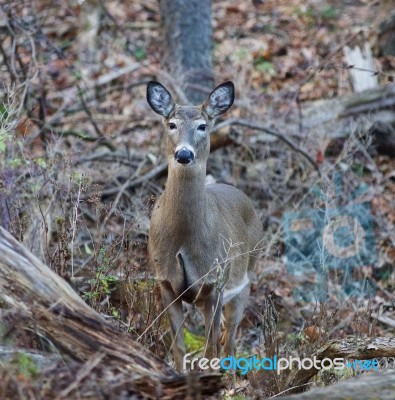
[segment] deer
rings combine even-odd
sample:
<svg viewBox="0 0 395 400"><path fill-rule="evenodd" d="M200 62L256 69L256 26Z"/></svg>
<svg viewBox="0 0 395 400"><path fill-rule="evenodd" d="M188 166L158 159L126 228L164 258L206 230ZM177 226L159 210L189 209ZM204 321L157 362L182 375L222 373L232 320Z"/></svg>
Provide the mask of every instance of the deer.
<svg viewBox="0 0 395 400"><path fill-rule="evenodd" d="M182 301L191 303L202 309L205 323L206 355L211 358L219 356L222 343L225 356L234 356L236 332L249 300L251 280L254 276L256 261L263 235L262 226L252 203L242 191L228 184L205 184L208 157L210 152L210 132L216 119L228 111L233 104L235 95L234 84L230 81L217 86L201 106L177 105L168 90L158 82L152 81L147 84L147 101L153 111L163 117L163 123L167 133L166 143L168 166L168 175L165 189L155 203L151 216L148 243L149 262L153 269L160 289L160 296L169 318L172 341L173 360L178 371L182 371L185 346L182 329L184 318ZM225 322L224 334L220 337L222 309Z"/></svg>

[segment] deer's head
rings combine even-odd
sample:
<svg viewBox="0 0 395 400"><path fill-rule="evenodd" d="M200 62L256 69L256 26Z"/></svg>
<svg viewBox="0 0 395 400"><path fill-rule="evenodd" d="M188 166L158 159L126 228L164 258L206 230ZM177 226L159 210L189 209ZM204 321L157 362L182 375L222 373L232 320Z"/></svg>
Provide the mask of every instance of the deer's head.
<svg viewBox="0 0 395 400"><path fill-rule="evenodd" d="M220 85L213 90L206 101L201 106L183 106L179 105L174 102L170 93L164 86L157 82L151 80L147 87L147 100L152 109L157 113L163 117L163 122L167 131L167 151L169 163L185 167L200 163L206 163L209 154L210 144L209 134L214 122L215 118L223 114L232 106L234 99L234 87L233 83L229 81Z"/></svg>

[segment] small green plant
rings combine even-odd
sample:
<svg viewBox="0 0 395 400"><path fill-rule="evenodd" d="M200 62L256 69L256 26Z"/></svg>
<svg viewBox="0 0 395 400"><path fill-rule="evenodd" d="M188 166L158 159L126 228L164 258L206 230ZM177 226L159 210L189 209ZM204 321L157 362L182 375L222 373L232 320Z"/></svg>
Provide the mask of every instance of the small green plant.
<svg viewBox="0 0 395 400"><path fill-rule="evenodd" d="M314 9L313 7L309 5L308 7L304 6L305 7L296 7L294 11L294 14L300 18L303 17L305 17L310 20L310 19L314 19Z"/></svg>
<svg viewBox="0 0 395 400"><path fill-rule="evenodd" d="M246 48L239 48L234 52L234 56L235 56L237 60L242 61L246 61L248 60L249 52Z"/></svg>
<svg viewBox="0 0 395 400"><path fill-rule="evenodd" d="M290 333L286 335L286 342L287 342L289 347L295 349L302 343L304 338L304 334L301 332L296 332L294 333Z"/></svg>
<svg viewBox="0 0 395 400"><path fill-rule="evenodd" d="M47 164L45 159L41 157L39 157L34 160L36 164L42 168L47 168Z"/></svg>
<svg viewBox="0 0 395 400"><path fill-rule="evenodd" d="M97 303L101 301L103 297L110 294L113 287L118 278L110 273L113 266L112 261L108 255L106 248L102 246L99 251L98 261L99 265L96 271L96 276L88 281L91 285L91 289L83 294L83 298L86 300L89 300L93 303ZM114 310L111 311L115 318Z"/></svg>
<svg viewBox="0 0 395 400"><path fill-rule="evenodd" d="M12 168L17 168L23 165L24 161L20 158L16 157L14 158L13 158L8 161L8 165ZM0 144L0 152L1 150L1 142Z"/></svg>
<svg viewBox="0 0 395 400"><path fill-rule="evenodd" d="M6 141L10 139L11 137L11 135L3 128L1 129L0 130L0 152L5 152L6 148Z"/></svg>
<svg viewBox="0 0 395 400"><path fill-rule="evenodd" d="M322 11L321 15L324 20L331 20L336 18L337 16L337 12L336 8L330 5L326 5Z"/></svg>
<svg viewBox="0 0 395 400"><path fill-rule="evenodd" d="M358 162L354 162L352 166L352 170L360 177L363 177L365 174L365 168L363 164L357 161Z"/></svg>
<svg viewBox="0 0 395 400"><path fill-rule="evenodd" d="M147 55L145 50L142 48L137 48L134 52L134 56L138 62L146 58Z"/></svg>
<svg viewBox="0 0 395 400"><path fill-rule="evenodd" d="M30 355L22 353L18 355L18 356L15 360L16 367L19 373L26 377L30 377L35 378L38 374L38 370L37 366Z"/></svg>
<svg viewBox="0 0 395 400"><path fill-rule="evenodd" d="M114 307L112 307L111 310L111 314L116 320L120 321L122 320L120 311Z"/></svg>
<svg viewBox="0 0 395 400"><path fill-rule="evenodd" d="M7 110L4 104L0 104L0 118L1 120L6 119L7 115Z"/></svg>
<svg viewBox="0 0 395 400"><path fill-rule="evenodd" d="M188 352L195 352L200 351L204 348L205 344L205 339L203 336L199 336L194 334L187 329L184 329L184 338L186 347Z"/></svg>
<svg viewBox="0 0 395 400"><path fill-rule="evenodd" d="M266 60L262 57L258 57L254 62L254 68L259 72L265 75L269 75L274 76L276 75L276 72L272 63Z"/></svg>

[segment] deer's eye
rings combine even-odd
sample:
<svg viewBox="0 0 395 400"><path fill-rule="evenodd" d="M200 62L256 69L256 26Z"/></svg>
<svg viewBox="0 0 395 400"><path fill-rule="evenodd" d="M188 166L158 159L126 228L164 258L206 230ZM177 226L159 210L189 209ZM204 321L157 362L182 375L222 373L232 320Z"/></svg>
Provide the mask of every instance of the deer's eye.
<svg viewBox="0 0 395 400"><path fill-rule="evenodd" d="M177 127L175 123L169 123L169 129L173 130L174 129L178 128Z"/></svg>
<svg viewBox="0 0 395 400"><path fill-rule="evenodd" d="M202 124L200 125L199 125L197 129L200 131L205 131L206 129L206 124Z"/></svg>

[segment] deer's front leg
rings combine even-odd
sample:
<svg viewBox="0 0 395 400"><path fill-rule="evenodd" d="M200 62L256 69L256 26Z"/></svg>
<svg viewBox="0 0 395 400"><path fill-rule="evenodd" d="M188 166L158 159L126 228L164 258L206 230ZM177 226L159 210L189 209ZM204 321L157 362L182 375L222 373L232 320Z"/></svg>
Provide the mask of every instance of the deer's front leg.
<svg viewBox="0 0 395 400"><path fill-rule="evenodd" d="M182 371L183 365L183 358L185 354L185 350L184 337L182 330L183 320L183 310L182 303L181 299L176 300L176 296L169 282L161 282L160 285L161 294L163 305L167 309L167 313L169 318L172 336L172 341L173 357L175 362L175 366L178 371Z"/></svg>
<svg viewBox="0 0 395 400"><path fill-rule="evenodd" d="M206 297L204 308L205 327L206 341L206 347L205 356L209 358L214 358L220 356L220 344L219 340L220 330L220 324L222 308L222 293L220 294L215 292Z"/></svg>

